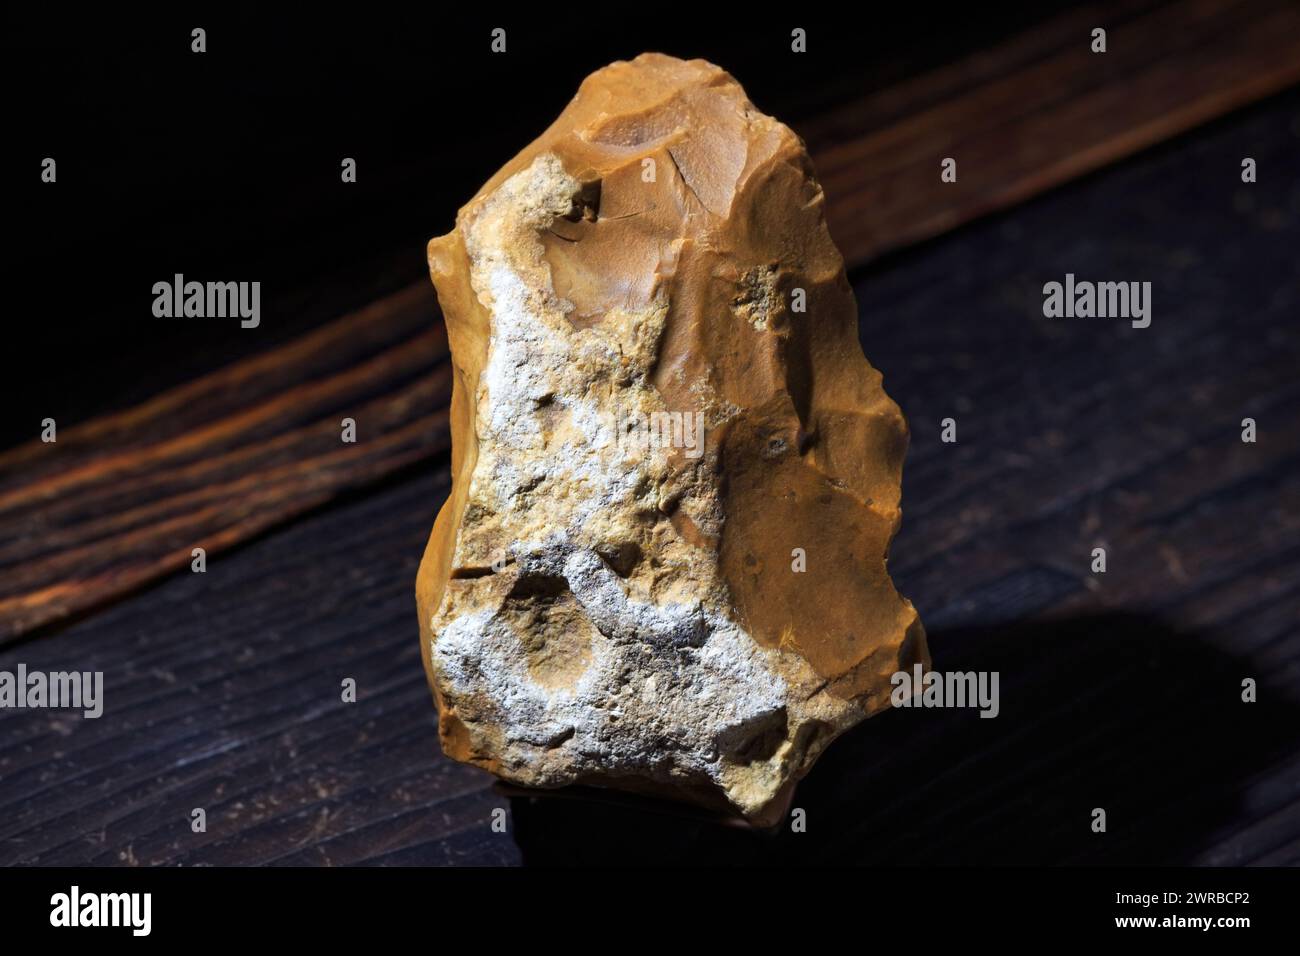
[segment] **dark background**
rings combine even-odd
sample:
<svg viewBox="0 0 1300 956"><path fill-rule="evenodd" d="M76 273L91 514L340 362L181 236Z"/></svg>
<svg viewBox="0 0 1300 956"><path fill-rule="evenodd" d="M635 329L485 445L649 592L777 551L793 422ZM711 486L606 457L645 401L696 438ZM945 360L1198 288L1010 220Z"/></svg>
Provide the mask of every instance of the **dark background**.
<svg viewBox="0 0 1300 956"><path fill-rule="evenodd" d="M938 13L922 5L869 12L857 27L810 9L779 29L753 13L722 16L699 5L672 15L615 6L558 19L495 12L474 18L448 10L360 9L287 18L230 13L226 4L197 11L66 15L53 5L9 15L3 42L7 88L6 214L11 239L4 377L7 393L0 447L32 439L47 415L64 425L138 402L162 389L342 314L425 275L424 243L451 228L456 211L502 163L551 123L587 74L608 62L650 50L708 58L736 73L759 108L791 122L849 97L938 65L1070 5L1023 2ZM152 285L179 272L198 281L262 281L262 323L255 331L229 322L170 322L152 317ZM789 33L795 24L809 30L817 56L790 56ZM40 162L49 155L59 164L56 187L40 182ZM339 165L345 155L358 161L358 182L342 184ZM490 53L490 32L507 28L508 55ZM190 30L207 29L207 54L190 53Z"/></svg>

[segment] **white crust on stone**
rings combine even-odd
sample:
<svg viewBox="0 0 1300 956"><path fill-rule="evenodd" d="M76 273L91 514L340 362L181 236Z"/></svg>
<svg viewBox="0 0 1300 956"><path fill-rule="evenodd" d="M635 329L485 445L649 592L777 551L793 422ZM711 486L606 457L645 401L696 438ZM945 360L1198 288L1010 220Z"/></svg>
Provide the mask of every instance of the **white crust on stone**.
<svg viewBox="0 0 1300 956"><path fill-rule="evenodd" d="M667 411L648 378L668 310L662 301L641 312L617 312L586 328L568 321L569 305L555 294L539 233L568 212L580 186L553 154L544 154L477 204L461 223L475 293L492 318L487 359L475 400L478 453L451 568L484 568L500 548L509 564L503 573L451 579L432 621L431 663L439 689L481 753L490 754L506 778L537 787L636 776L671 784L715 785L747 815L769 804L806 755L795 739L813 719L837 730L863 716L858 706L822 692L823 684L799 654L759 647L734 618L714 551L686 543L660 508L673 495L692 514L720 514L714 479L699 473L688 487L672 487L665 448L624 448L601 437L613 413ZM636 548L636 569L622 576L607 557L621 546Z"/></svg>

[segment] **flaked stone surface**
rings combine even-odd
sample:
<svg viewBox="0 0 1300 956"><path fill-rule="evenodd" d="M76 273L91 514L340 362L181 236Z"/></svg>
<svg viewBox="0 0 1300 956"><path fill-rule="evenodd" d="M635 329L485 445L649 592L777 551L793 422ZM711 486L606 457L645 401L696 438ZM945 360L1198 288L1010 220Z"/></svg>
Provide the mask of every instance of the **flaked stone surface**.
<svg viewBox="0 0 1300 956"><path fill-rule="evenodd" d="M416 582L424 659L440 716L444 752L525 786L603 785L684 798L771 823L793 785L837 734L889 705L891 675L928 660L923 627L886 572L887 548L897 528L906 424L858 344L856 304L823 219L823 196L802 143L789 128L756 110L734 79L713 64L648 54L596 71L550 128L499 171L459 213L455 231L429 242L428 260L448 329L454 364L452 491L435 524Z"/></svg>

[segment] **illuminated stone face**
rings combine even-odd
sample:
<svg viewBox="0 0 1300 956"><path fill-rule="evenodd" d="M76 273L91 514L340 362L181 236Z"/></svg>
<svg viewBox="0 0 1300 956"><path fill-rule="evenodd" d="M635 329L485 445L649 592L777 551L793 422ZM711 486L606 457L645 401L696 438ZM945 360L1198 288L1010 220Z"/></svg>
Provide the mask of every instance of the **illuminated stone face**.
<svg viewBox="0 0 1300 956"><path fill-rule="evenodd" d="M757 111L731 76L707 63L646 55L593 73L552 127L498 172L461 211L454 231L429 243L429 265L448 327L454 362L452 494L436 521L417 583L424 657L439 710L441 743L448 754L526 786L605 785L688 799L770 823L790 788L837 734L890 704L890 676L928 658L920 619L888 579L884 559L896 528L907 426L858 344L856 305L822 215L823 198L802 143L787 127Z"/></svg>

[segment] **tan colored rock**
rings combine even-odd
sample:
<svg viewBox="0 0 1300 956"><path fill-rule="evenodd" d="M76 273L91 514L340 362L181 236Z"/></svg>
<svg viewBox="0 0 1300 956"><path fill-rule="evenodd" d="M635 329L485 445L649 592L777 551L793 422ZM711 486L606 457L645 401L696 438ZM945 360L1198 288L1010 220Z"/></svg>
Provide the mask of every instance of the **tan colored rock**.
<svg viewBox="0 0 1300 956"><path fill-rule="evenodd" d="M856 304L823 219L823 196L802 143L789 128L756 110L734 79L713 64L649 54L593 73L553 126L499 171L459 213L455 231L429 242L429 264L448 328L454 363L452 493L436 521L416 583L423 649L446 754L527 786L603 785L684 798L771 823L792 787L835 735L889 705L892 674L929 660L922 623L886 572L886 552L897 527L906 424L858 345Z"/></svg>

